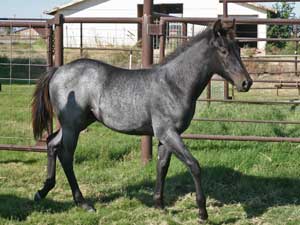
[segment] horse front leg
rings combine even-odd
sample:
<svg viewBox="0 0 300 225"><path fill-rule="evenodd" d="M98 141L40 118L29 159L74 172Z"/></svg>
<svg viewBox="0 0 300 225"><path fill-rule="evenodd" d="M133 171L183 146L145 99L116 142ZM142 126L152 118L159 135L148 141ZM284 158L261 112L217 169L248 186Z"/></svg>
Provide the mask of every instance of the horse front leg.
<svg viewBox="0 0 300 225"><path fill-rule="evenodd" d="M35 202L36 201L40 201L40 200L45 198L51 189L52 190L55 186L56 181L55 175L56 177L56 166L57 150L58 152L61 145L61 140L62 134L61 130L59 130L47 137L47 177L44 183L44 184L43 188L37 191L34 197Z"/></svg>
<svg viewBox="0 0 300 225"><path fill-rule="evenodd" d="M164 207L164 199L163 194L164 190L165 178L167 174L171 158L171 151L168 150L163 144L159 143L158 148L158 153L157 170L156 187L155 185L154 200L155 206L156 208L163 209Z"/></svg>
<svg viewBox="0 0 300 225"><path fill-rule="evenodd" d="M206 208L206 199L202 189L201 180L201 170L198 162L187 149L184 144L180 136L176 131L172 129L167 129L169 130L161 129L163 130L158 133L160 134L158 138L161 142L162 143L167 146L167 148L171 150L179 160L183 162L187 167L189 169L195 184L196 194L196 201L199 208L199 214L200 220L205 220L209 217L208 216Z"/></svg>

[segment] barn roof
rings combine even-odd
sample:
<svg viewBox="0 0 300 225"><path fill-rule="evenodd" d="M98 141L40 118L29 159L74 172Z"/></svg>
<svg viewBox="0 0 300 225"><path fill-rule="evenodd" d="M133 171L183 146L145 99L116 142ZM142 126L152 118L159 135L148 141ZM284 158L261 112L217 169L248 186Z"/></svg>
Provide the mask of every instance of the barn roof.
<svg viewBox="0 0 300 225"><path fill-rule="evenodd" d="M14 33L17 33L15 34L22 32L22 31L31 30L31 29L35 31L39 34L40 37L45 38L47 37L47 33L45 28L30 28L26 27L28 28L22 28L14 31Z"/></svg>
<svg viewBox="0 0 300 225"><path fill-rule="evenodd" d="M81 3L86 1L90 1L88 0L74 0L70 2L59 6L54 7L53 9L47 10L43 13L47 14L52 15L56 14L56 12L70 7Z"/></svg>
<svg viewBox="0 0 300 225"><path fill-rule="evenodd" d="M47 10L43 13L50 15L53 15L57 13L58 11L66 9L70 7L81 3L87 1L91 1L89 0L74 0L70 2L53 8L54 9ZM265 12L277 12L273 8L265 6L255 3L234 3L232 4L237 4L242 5L249 8L260 11Z"/></svg>
<svg viewBox="0 0 300 225"><path fill-rule="evenodd" d="M271 7L267 7L267 6L255 3L236 3L242 5L243 5L247 7L255 9L261 11L265 12L269 12L276 13L276 10L275 9Z"/></svg>

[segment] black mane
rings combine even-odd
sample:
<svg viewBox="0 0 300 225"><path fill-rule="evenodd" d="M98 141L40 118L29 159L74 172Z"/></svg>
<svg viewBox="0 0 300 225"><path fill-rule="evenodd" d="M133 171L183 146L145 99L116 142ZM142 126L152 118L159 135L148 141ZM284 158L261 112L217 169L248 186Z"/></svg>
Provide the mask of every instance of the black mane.
<svg viewBox="0 0 300 225"><path fill-rule="evenodd" d="M210 38L212 33L210 26L203 31L199 33L195 36L193 37L188 41L175 49L175 51L170 54L164 58L164 59L161 64L162 65L166 64L191 47L196 43L197 43L201 40L205 38Z"/></svg>

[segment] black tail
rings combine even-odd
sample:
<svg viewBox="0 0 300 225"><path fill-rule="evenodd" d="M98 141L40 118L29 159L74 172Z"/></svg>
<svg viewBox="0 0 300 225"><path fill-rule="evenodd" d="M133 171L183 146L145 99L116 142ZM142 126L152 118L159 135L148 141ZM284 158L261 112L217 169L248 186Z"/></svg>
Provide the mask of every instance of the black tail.
<svg viewBox="0 0 300 225"><path fill-rule="evenodd" d="M47 130L49 134L51 131L51 127L53 116L53 111L52 104L50 100L49 91L49 83L54 73L56 72L57 68L52 68L47 72L46 76L43 76L38 82L35 91L33 95L32 106L32 124L34 137L36 140L41 138L42 136L43 130Z"/></svg>

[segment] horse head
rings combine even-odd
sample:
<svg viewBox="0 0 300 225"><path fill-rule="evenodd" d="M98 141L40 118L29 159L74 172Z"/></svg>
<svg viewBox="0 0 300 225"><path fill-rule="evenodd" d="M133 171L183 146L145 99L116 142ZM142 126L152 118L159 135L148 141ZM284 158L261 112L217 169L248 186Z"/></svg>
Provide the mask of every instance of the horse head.
<svg viewBox="0 0 300 225"><path fill-rule="evenodd" d="M215 57L214 66L217 70L213 71L232 84L236 86L238 91L245 92L249 90L253 82L248 73L241 59L240 50L238 43L235 39L235 20L231 22L224 23L223 21L219 20L214 23L212 30L213 30L213 37L211 43L214 50Z"/></svg>

